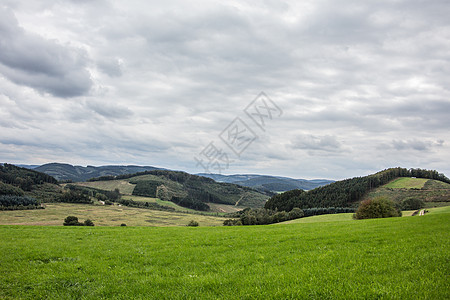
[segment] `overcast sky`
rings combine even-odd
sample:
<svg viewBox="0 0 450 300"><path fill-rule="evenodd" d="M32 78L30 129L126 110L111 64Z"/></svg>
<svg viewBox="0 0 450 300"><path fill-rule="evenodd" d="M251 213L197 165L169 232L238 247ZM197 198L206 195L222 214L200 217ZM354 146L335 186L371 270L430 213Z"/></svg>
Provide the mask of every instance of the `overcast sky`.
<svg viewBox="0 0 450 300"><path fill-rule="evenodd" d="M126 164L149 165L197 173L209 168L211 172L227 174L254 173L304 178L322 178L339 179L366 175L385 168L396 167L436 169L450 177L450 6L447 0L337 1L333 0L289 1L190 1L49 1L2 0L0 6L0 162L35 164L59 162L81 165Z"/></svg>

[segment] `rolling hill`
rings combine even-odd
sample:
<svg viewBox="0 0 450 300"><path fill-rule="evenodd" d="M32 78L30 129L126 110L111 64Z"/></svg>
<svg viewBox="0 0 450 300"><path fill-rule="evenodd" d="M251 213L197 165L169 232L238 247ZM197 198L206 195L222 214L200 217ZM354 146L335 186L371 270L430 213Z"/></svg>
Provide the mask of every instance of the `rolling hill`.
<svg viewBox="0 0 450 300"><path fill-rule="evenodd" d="M401 203L408 199L416 199L421 201L425 204L422 206L426 208L450 205L450 184L448 183L436 180L423 178L417 178L403 177L395 179L387 184L371 190L363 199L364 200L377 197L386 197L397 203Z"/></svg>
<svg viewBox="0 0 450 300"><path fill-rule="evenodd" d="M405 197L393 197L401 192L405 185L409 186L411 182L399 184L400 188L394 189L392 181L399 178L410 177L428 179L422 182L423 188L419 189L424 193L423 197L431 202L438 200L437 202L445 202L450 201L450 191L446 188L450 181L445 175L432 170L396 168L391 168L374 174L363 177L357 177L340 181L305 192L301 190L287 192L274 196L266 202L265 208L274 210L285 211L289 211L296 207L303 209L318 208L341 207L357 207L360 201L366 197L370 197L372 191L375 193L375 189L383 186L388 183L392 186L383 187L383 191L391 192L389 195L385 193L389 198L400 202ZM436 198L430 196L431 192L439 194ZM429 178L434 180L428 183ZM437 193L435 190L441 190Z"/></svg>
<svg viewBox="0 0 450 300"><path fill-rule="evenodd" d="M178 205L188 208L204 211L208 211L213 207L218 205L233 206L237 208L242 208L249 207L254 208L263 207L269 196L263 193L250 188L230 183L219 183L210 178L194 175L178 171L156 170L126 175L95 178L90 180L90 182L77 183L77 185L87 187L100 189L113 190L117 188L123 193L125 192L134 196L154 198L158 198L165 201L170 201Z"/></svg>

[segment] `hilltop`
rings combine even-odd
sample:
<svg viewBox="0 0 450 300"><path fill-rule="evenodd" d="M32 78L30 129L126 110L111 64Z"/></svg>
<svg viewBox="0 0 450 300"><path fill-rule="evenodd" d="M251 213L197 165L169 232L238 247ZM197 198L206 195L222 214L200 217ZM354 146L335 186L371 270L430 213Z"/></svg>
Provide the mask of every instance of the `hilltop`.
<svg viewBox="0 0 450 300"><path fill-rule="evenodd" d="M441 206L445 206L450 204L450 184L448 183L437 180L422 178L401 177L393 180L389 183L372 190L365 195L362 200L383 196L387 197L397 203L401 203L408 199L415 199L423 202L423 207L427 208Z"/></svg>
<svg viewBox="0 0 450 300"><path fill-rule="evenodd" d="M86 167L60 163L50 163L39 166L32 168L35 170L40 172L45 173L55 178L59 181L66 181L79 182L86 181L92 178L104 176L114 176L154 170L157 170L161 168L150 166L137 166L133 165L121 166L101 166L97 167L93 166L86 166Z"/></svg>
<svg viewBox="0 0 450 300"><path fill-rule="evenodd" d="M300 190L289 191L282 194L276 195L267 201L265 208L274 210L285 211L289 211L296 207L303 209L318 208L343 207L351 207L355 208L364 197L369 197L374 190L398 178L409 177L413 177L433 180L448 184L450 183L450 179L434 170L395 168L391 168L363 177L357 177L335 182L325 186L317 188L307 192ZM436 189L443 189L442 194L439 201L450 201L450 196L445 186ZM436 185L432 180L427 186L431 189L435 189ZM402 197L395 198L390 195L391 199L399 201ZM430 191L425 188L423 192L429 195ZM430 196L424 196L425 198Z"/></svg>

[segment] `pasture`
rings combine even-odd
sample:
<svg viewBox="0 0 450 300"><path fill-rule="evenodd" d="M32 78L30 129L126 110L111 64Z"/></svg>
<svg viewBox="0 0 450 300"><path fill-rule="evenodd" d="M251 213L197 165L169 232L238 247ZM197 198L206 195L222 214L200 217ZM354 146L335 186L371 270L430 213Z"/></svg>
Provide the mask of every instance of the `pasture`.
<svg viewBox="0 0 450 300"><path fill-rule="evenodd" d="M384 186L384 187L389 188L400 189L398 188L409 189L419 189L423 188L425 184L430 179L418 178L402 177L396 179L385 185Z"/></svg>
<svg viewBox="0 0 450 300"><path fill-rule="evenodd" d="M0 226L1 250L0 299L99 299L104 298L127 299L380 299L450 299L450 285L448 277L450 267L449 253L450 243L450 212L448 208L433 210L426 216L367 220L344 220L347 216L337 222L331 221L263 226L212 227L84 227Z"/></svg>
<svg viewBox="0 0 450 300"><path fill-rule="evenodd" d="M76 216L81 220L90 219L94 222L95 226L120 226L123 222L129 226L184 226L188 224L190 220L195 220L202 226L222 226L224 218L213 216L179 212L160 211L122 206L114 205L98 205L80 204L58 203L47 203L45 209L29 210L0 211L0 225L54 225L59 226L63 224L64 218L70 215Z"/></svg>

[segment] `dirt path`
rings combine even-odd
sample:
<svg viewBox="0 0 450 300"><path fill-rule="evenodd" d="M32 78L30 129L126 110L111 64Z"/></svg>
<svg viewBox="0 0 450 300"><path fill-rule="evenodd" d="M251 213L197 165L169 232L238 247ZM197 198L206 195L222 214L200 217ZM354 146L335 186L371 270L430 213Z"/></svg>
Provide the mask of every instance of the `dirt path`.
<svg viewBox="0 0 450 300"><path fill-rule="evenodd" d="M242 199L243 199L244 195L242 195L239 200L235 203L235 206L237 206Z"/></svg>

